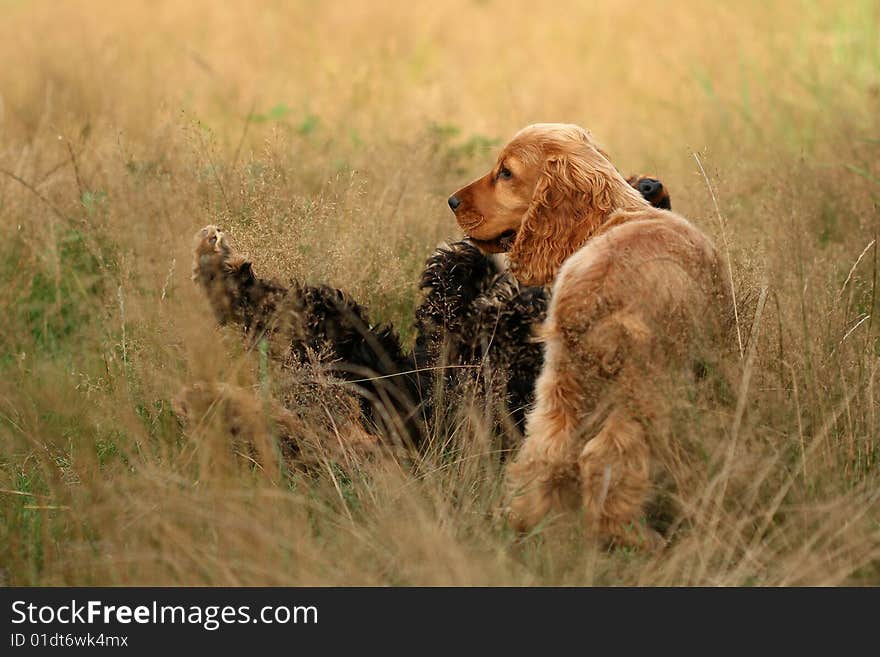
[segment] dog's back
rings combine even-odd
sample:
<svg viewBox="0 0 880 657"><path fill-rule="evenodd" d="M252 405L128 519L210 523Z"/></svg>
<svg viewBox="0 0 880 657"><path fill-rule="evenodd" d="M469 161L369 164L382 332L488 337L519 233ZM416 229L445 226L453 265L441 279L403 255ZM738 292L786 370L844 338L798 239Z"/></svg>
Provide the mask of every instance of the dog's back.
<svg viewBox="0 0 880 657"><path fill-rule="evenodd" d="M540 332L545 345L545 365L536 385L536 410L527 418L527 440L510 471L513 481L529 482L511 501L512 520L523 528L531 527L552 508L581 506L597 534L614 542L639 544L654 541L654 533L636 522L651 494L658 456L669 451L662 431L668 400L680 387L680 377L693 377L694 365L705 360L724 338L723 308L729 307L729 280L713 242L688 221L671 212L653 209L612 215L606 228L565 261L554 283L547 318Z"/></svg>

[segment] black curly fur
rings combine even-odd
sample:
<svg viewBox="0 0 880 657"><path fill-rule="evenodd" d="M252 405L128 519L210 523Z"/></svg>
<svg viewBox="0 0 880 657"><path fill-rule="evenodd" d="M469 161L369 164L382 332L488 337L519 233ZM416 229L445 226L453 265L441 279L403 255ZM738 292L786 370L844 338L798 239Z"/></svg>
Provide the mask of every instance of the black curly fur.
<svg viewBox="0 0 880 657"><path fill-rule="evenodd" d="M415 443L420 442L422 432L418 420L418 383L413 373L409 355L403 352L398 334L391 325L371 325L365 309L341 290L322 285L317 287L294 282L288 295L296 299L296 316L302 323L304 329L299 340L291 341L291 350L299 362L305 362L311 353L318 354L326 364L326 369L339 378L356 383L361 393L361 406L366 419L374 424L389 418L377 416L377 404L394 411L392 422L401 421L408 439Z"/></svg>
<svg viewBox="0 0 880 657"><path fill-rule="evenodd" d="M534 383L543 362L542 347L534 340L534 329L545 319L550 292L542 287L521 287L510 274L500 274L484 295L476 300L473 324L475 335L479 337L482 354L488 367L493 371L502 373L505 380L507 408L516 427L521 431L524 427L525 415L534 398Z"/></svg>
<svg viewBox="0 0 880 657"><path fill-rule="evenodd" d="M286 286L276 281L257 278L250 263L232 253L221 234L218 246L197 246L194 279L204 288L220 323L241 324L249 343L256 343L264 337L276 338L281 335L285 351L276 355L282 362L304 364L318 360L326 372L356 385L361 395L362 415L370 424L394 423L407 440L417 444L421 440L422 423L419 417L419 390L410 355L403 352L398 334L391 325L372 325L364 308L343 291L323 285L310 285L295 281Z"/></svg>
<svg viewBox="0 0 880 657"><path fill-rule="evenodd" d="M509 417L521 432L526 411L531 402L534 380L542 360L540 346L532 340L533 327L545 317L548 296L544 288L524 288L508 273L500 270L494 261L468 242L460 241L437 249L428 259L419 284L425 295L416 312L416 362L440 368L448 396L466 387L501 397L500 422Z"/></svg>
<svg viewBox="0 0 880 657"><path fill-rule="evenodd" d="M471 359L467 349L470 342L470 321L474 311L473 304L485 291L490 282L500 272L493 261L467 242L458 242L454 244L438 247L427 260L418 285L425 295L415 312L416 344L416 354L427 363L436 363L442 354L453 362Z"/></svg>

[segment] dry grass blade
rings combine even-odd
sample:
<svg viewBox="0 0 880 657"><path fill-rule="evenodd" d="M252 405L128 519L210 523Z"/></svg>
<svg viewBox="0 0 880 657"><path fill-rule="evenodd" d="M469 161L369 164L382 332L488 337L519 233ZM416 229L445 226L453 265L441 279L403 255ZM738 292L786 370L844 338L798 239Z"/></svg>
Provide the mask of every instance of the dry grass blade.
<svg viewBox="0 0 880 657"><path fill-rule="evenodd" d="M727 257L727 263L729 278L732 282L734 279L732 262L729 243L724 219L717 200L714 189L706 173L698 154L695 151L692 155L697 163L713 202L718 223L723 247ZM744 356L744 348L739 318L739 312L736 297L736 291L735 286L731 288L732 301L738 346L741 360Z"/></svg>

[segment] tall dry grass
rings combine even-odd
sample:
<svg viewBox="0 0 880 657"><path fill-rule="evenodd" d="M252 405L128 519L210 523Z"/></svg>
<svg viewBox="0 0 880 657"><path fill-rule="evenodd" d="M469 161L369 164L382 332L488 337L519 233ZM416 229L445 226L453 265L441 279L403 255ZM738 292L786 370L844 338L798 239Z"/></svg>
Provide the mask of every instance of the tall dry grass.
<svg viewBox="0 0 880 657"><path fill-rule="evenodd" d="M135 3L4 0L0 5L0 308L0 582L21 585L578 584L757 585L880 583L880 471L878 437L877 247L880 189L880 7L874 1L788 3L519 3L515 2L371 3ZM661 554L591 548L577 530L546 530L519 542L499 517L501 466L479 413L464 413L435 437L437 446L413 465L388 457L357 464L321 447L339 440L332 422L311 427L317 469L304 475L270 454L257 465L232 443L218 411L183 429L169 405L179 387L197 381L273 388L280 373L243 348L234 331L219 330L189 278L190 237L201 224L220 223L264 274L301 277L344 287L368 304L374 317L406 327L411 319L420 264L436 243L457 233L443 199L490 163L495 148L521 126L538 120L572 121L590 127L623 172L655 171L672 190L674 207L715 237L729 255L737 286L744 355L727 406L693 404L680 412L675 431L705 449L708 476L674 542Z"/></svg>

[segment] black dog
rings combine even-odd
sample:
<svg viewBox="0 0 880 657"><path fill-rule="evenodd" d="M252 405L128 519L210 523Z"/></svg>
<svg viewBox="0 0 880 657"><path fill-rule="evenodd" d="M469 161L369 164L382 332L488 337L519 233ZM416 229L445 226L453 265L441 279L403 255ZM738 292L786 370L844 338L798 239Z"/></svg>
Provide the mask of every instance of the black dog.
<svg viewBox="0 0 880 657"><path fill-rule="evenodd" d="M542 287L523 287L494 260L465 240L440 247L428 258L419 283L424 296L415 313L416 342L412 352L403 350L397 333L391 325L372 325L364 308L341 290L295 282L288 286L255 277L251 263L233 252L223 232L211 225L197 233L193 277L205 291L219 322L241 324L250 343L268 337L276 348L272 356L287 364L320 363L325 370L355 386L360 396L363 422L416 448L424 442L430 421L436 415L438 390L447 401L464 397L465 393L485 395L490 401L496 425L514 434L507 445L518 443L543 360L541 346L532 340L533 331L546 315L549 291ZM670 207L668 194L658 179L633 176L628 182L656 207Z"/></svg>
<svg viewBox="0 0 880 657"><path fill-rule="evenodd" d="M389 325L374 326L369 320L365 309L343 291L322 285L314 286L295 281L288 285L254 276L252 264L233 251L224 233L215 226L206 226L195 237L193 278L206 293L220 324L233 323L242 326L247 342L254 345L264 338L270 342L272 357L283 365L292 366L318 362L326 373L353 383L360 395L362 415L368 425L383 425L384 433L402 436L415 444L421 441L423 420L417 416L419 409L419 381L410 355L403 352L397 332Z"/></svg>

